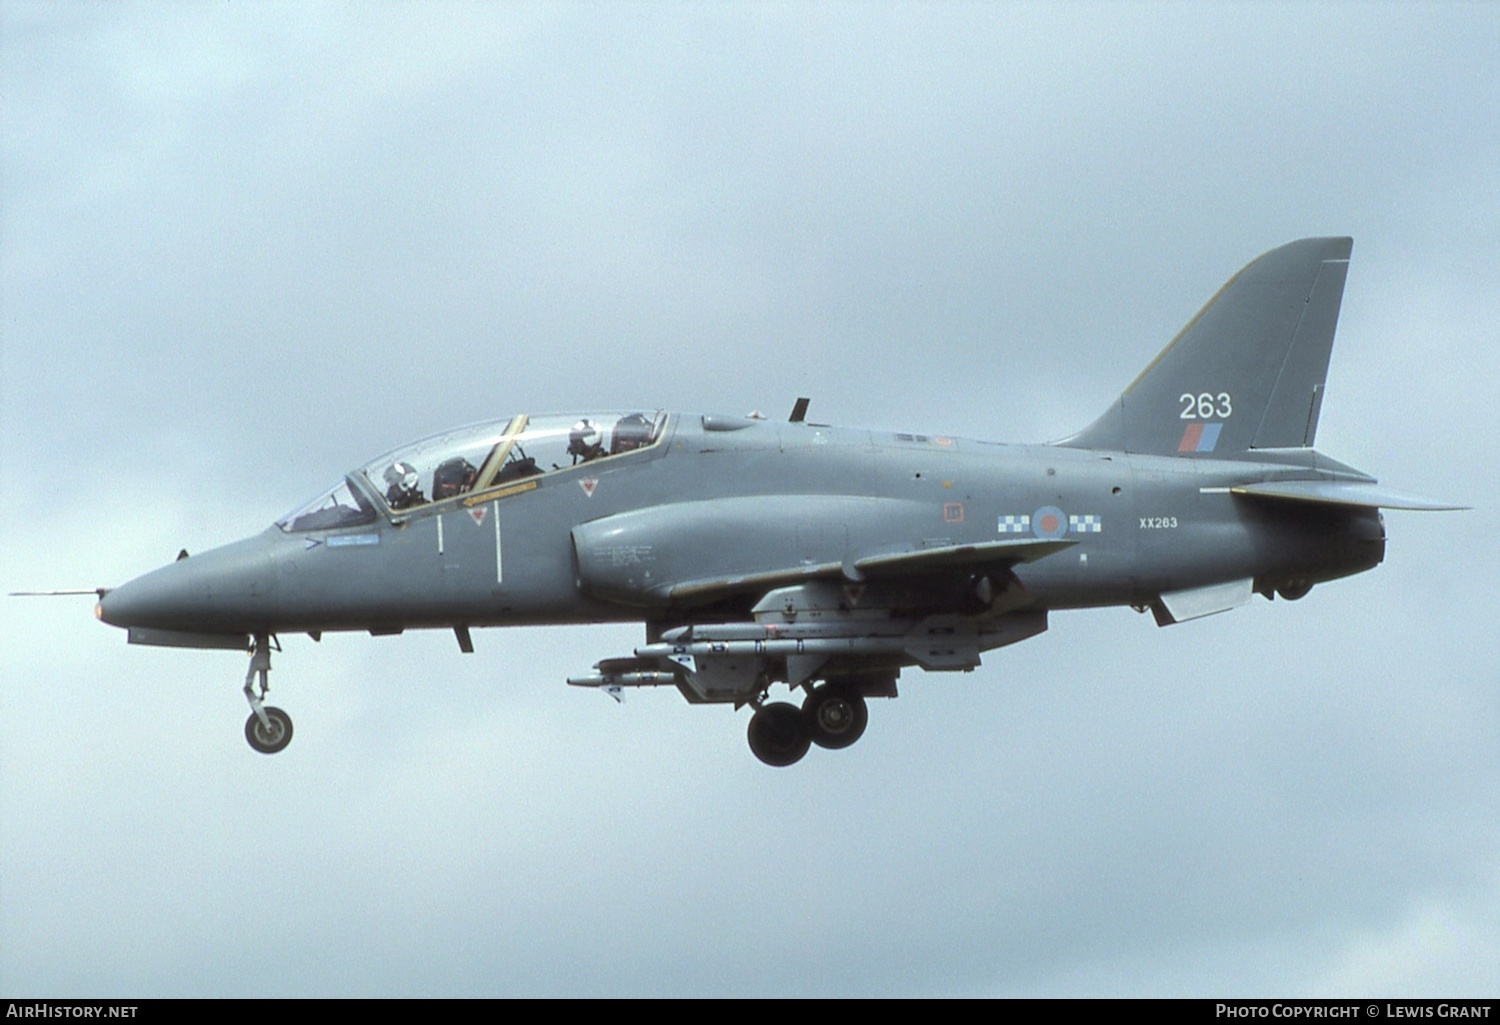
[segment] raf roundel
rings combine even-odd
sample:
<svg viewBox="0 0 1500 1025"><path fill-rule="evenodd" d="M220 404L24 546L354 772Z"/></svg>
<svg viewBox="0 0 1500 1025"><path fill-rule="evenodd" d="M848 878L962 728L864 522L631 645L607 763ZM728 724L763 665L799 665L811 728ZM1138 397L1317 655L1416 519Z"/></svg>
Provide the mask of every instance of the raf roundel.
<svg viewBox="0 0 1500 1025"><path fill-rule="evenodd" d="M1068 532L1068 520L1064 513L1059 508L1052 506L1045 506L1035 511L1031 518L1032 531L1038 538L1051 540L1060 539Z"/></svg>

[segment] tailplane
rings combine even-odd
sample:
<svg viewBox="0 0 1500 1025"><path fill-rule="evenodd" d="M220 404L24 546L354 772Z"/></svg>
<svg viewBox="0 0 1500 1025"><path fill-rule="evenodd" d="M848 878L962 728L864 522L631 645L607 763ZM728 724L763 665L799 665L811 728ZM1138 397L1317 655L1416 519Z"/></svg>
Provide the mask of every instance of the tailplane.
<svg viewBox="0 0 1500 1025"><path fill-rule="evenodd" d="M1067 447L1120 450L1145 454L1230 457L1256 449L1306 448L1313 445L1352 245L1350 237L1304 239L1284 245L1257 258L1232 277L1110 407L1089 428L1058 443Z"/></svg>

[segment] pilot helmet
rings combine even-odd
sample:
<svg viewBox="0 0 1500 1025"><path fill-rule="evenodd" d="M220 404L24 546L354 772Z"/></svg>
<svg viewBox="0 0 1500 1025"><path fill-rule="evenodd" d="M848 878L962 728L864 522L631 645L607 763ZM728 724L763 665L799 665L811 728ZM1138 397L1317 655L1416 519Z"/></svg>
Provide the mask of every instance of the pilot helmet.
<svg viewBox="0 0 1500 1025"><path fill-rule="evenodd" d="M418 478L418 471L408 462L397 462L388 467L384 472L383 476L387 485L405 490L411 490L416 486Z"/></svg>
<svg viewBox="0 0 1500 1025"><path fill-rule="evenodd" d="M584 457L599 453L602 449L602 433L593 422L586 418L577 422L570 431L568 453L575 457Z"/></svg>

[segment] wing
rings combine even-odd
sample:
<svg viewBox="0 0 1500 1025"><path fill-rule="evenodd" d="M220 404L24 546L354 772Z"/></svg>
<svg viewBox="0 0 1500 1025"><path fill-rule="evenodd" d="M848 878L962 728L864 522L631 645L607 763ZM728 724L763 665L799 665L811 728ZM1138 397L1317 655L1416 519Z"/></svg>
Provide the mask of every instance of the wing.
<svg viewBox="0 0 1500 1025"><path fill-rule="evenodd" d="M934 512L930 502L851 496L776 496L772 495L680 503L623 513L582 524L572 530L578 580L585 592L598 599L636 607L692 607L736 600L746 609L761 595L780 587L821 580L920 583L1005 572L1008 567L1041 558L1075 544L1072 540L1013 539L967 544L909 542L931 535Z"/></svg>
<svg viewBox="0 0 1500 1025"><path fill-rule="evenodd" d="M957 573L983 576L1044 557L1077 544L1076 540L1017 539L973 544L901 549L877 552L836 562L817 563L730 577L708 577L672 585L665 593L672 602L691 604L710 602L737 594L764 592L803 581L842 579L850 583L907 578L913 581Z"/></svg>
<svg viewBox="0 0 1500 1025"><path fill-rule="evenodd" d="M1033 561L1075 545L1076 539L1014 539L963 545L950 545L927 548L911 548L860 556L845 566L845 574L853 581L867 578L923 574L955 569L978 570L1012 566Z"/></svg>
<svg viewBox="0 0 1500 1025"><path fill-rule="evenodd" d="M957 672L977 667L981 652L1031 637L1047 629L1047 612L1035 608L1010 569L1071 547L1075 540L1009 539L968 544L858 543L869 537L921 537L931 529L931 504L844 496L752 496L711 502L686 503L622 514L579 526L573 532L579 581L588 593L603 600L650 608L658 633L630 657L602 660L593 674L569 679L573 685L604 687L674 684L692 701L751 701L777 680L796 686L818 679L843 681L868 695L893 694L896 675L904 665Z"/></svg>

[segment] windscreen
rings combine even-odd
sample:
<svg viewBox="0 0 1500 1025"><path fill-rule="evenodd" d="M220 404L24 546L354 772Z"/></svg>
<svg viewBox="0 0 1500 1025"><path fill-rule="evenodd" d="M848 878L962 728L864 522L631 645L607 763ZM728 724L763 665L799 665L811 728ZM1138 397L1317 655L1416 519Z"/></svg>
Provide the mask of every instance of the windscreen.
<svg viewBox="0 0 1500 1025"><path fill-rule="evenodd" d="M277 521L277 525L285 532L297 532L328 529L370 523L376 518L376 511L370 501L352 487L346 478L310 502Z"/></svg>

